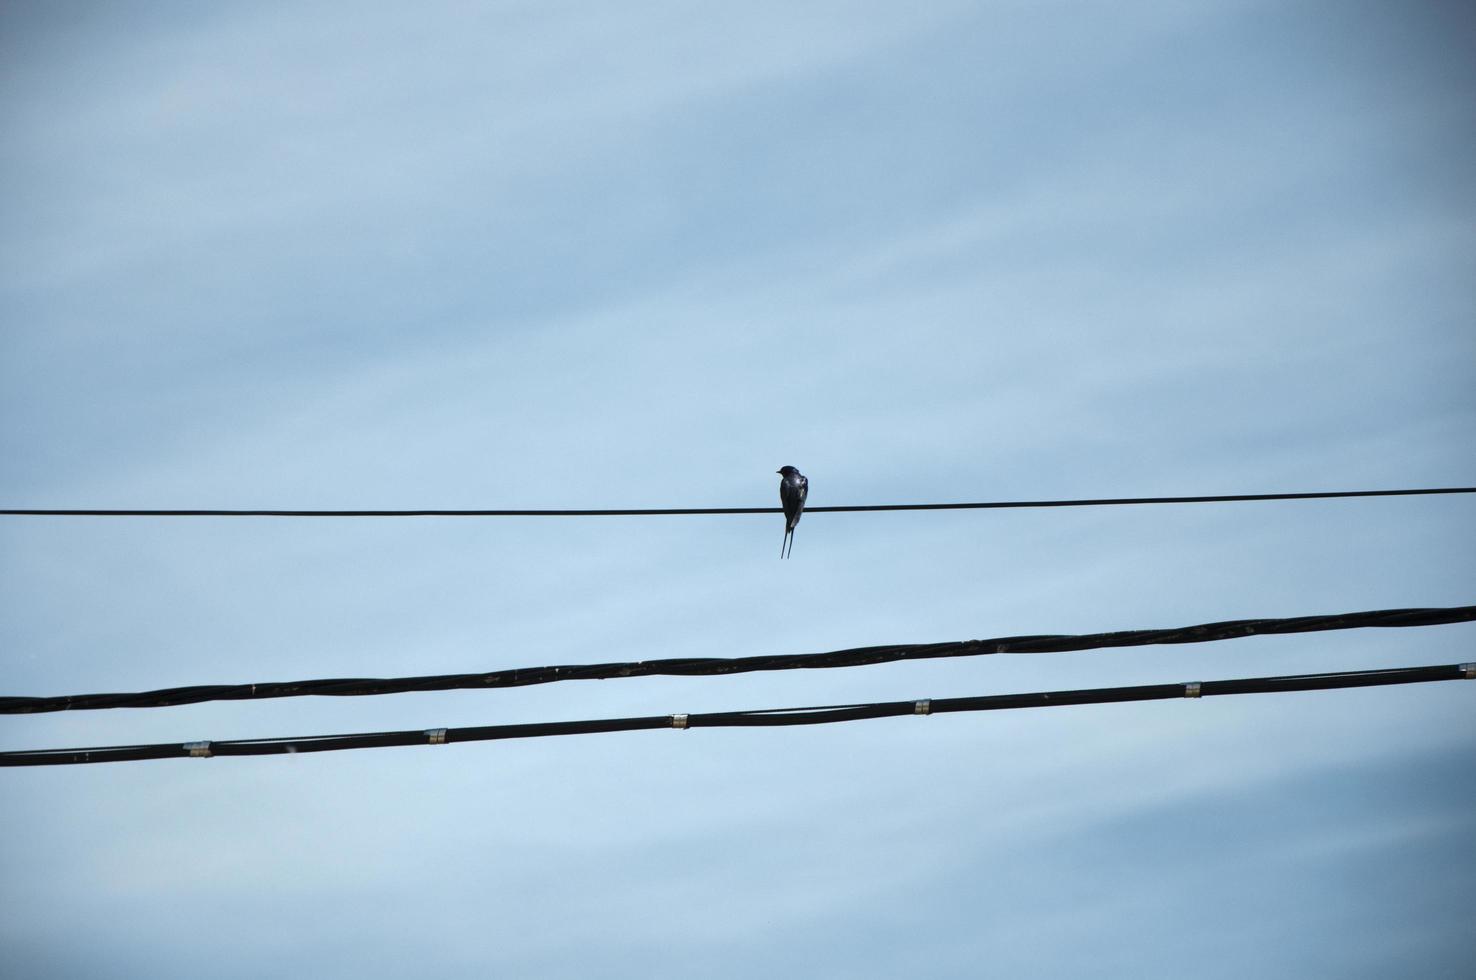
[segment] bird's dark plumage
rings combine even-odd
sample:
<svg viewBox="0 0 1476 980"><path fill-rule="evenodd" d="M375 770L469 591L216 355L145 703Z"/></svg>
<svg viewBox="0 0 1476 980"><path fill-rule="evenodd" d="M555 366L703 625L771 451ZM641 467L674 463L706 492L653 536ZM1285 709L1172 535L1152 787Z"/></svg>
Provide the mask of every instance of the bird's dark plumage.
<svg viewBox="0 0 1476 980"><path fill-rule="evenodd" d="M785 466L777 471L781 477L780 490L781 502L786 521L784 541L781 546L781 558L786 557L786 548L792 554L792 542L795 528L802 514L808 491L808 479L793 466Z"/></svg>

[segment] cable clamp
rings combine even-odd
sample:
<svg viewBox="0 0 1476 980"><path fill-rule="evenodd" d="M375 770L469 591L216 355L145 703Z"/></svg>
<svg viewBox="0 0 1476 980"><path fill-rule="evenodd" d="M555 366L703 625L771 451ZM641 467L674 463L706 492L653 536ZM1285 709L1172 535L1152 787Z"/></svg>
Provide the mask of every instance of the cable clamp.
<svg viewBox="0 0 1476 980"><path fill-rule="evenodd" d="M686 730L689 726L689 715L685 713L671 715L671 728Z"/></svg>
<svg viewBox="0 0 1476 980"><path fill-rule="evenodd" d="M1184 698L1200 698L1202 695L1201 686L1201 682L1190 682L1185 684Z"/></svg>
<svg viewBox="0 0 1476 980"><path fill-rule="evenodd" d="M447 743L447 737L448 729L444 728L428 729L424 732L428 739L428 744L434 745Z"/></svg>
<svg viewBox="0 0 1476 980"><path fill-rule="evenodd" d="M211 744L209 740L183 743L183 748L188 751L189 757L207 758L212 757Z"/></svg>
<svg viewBox="0 0 1476 980"><path fill-rule="evenodd" d="M927 715L931 714L931 699L922 699L915 702L914 707L914 715Z"/></svg>
<svg viewBox="0 0 1476 980"><path fill-rule="evenodd" d="M1476 663L1466 663L1459 666L1465 679L1476 679Z"/></svg>

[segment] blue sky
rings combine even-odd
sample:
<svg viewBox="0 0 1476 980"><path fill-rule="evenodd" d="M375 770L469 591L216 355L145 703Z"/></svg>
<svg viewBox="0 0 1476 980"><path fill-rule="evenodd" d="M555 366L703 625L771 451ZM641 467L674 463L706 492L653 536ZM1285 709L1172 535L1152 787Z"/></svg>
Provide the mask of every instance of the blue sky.
<svg viewBox="0 0 1476 980"><path fill-rule="evenodd" d="M1470 5L1451 3L952 3L674 4L6 4L0 19L0 497L11 507L614 507L777 505L777 467L799 465L818 504L1472 485L1476 480L1476 101ZM895 720L798 730L666 732L303 756L7 771L0 957L14 976L555 976L857 974L1164 976L1462 976L1476 882L1475 689L1450 685ZM0 670L5 694L45 694L681 656L726 656L1471 602L1476 514L1465 497L1168 508L806 516L782 566L778 517L410 522L0 520ZM344 700L306 700L0 719L4 748L240 738L979 694L1473 660L1469 625L1245 640L1214 646Z"/></svg>

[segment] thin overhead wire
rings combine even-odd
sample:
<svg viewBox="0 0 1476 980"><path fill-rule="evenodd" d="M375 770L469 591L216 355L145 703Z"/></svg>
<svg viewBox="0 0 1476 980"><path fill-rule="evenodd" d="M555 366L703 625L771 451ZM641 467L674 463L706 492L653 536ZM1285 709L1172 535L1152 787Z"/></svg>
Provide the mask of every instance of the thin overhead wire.
<svg viewBox="0 0 1476 980"><path fill-rule="evenodd" d="M369 696L445 690L509 688L575 680L599 680L651 676L713 676L762 671L838 668L916 660L989 655L1063 652L1134 646L1207 642L1259 635L1300 633L1372 627L1395 628L1449 624L1476 620L1476 604L1458 607L1393 609L1311 616L1238 620L1167 629L1135 630L1076 635L1033 635L932 643L875 646L820 653L719 658L680 658L643 661L513 668L486 672L387 678L327 679L177 687L141 692L46 696L0 696L0 714L27 714L74 710L165 707L215 701L258 700L307 696Z"/></svg>
<svg viewBox="0 0 1476 980"><path fill-rule="evenodd" d="M939 699L927 699L830 706L657 716L299 737L0 752L0 766L54 766L189 757L269 755L575 735L671 728L776 727L825 724L888 717L1173 699L1371 687L1476 678L1476 663L1470 663L1346 672Z"/></svg>
<svg viewBox="0 0 1476 980"><path fill-rule="evenodd" d="M293 509L102 509L12 508L0 509L0 516L81 517L229 517L312 518L387 518L588 517L711 516L781 514L782 507L731 507L719 508L520 509L419 509L327 510ZM1212 503L1431 495L1476 493L1476 487L1445 487L1441 488L1212 495L901 504L806 506L805 514L828 513L1086 507L1130 505Z"/></svg>

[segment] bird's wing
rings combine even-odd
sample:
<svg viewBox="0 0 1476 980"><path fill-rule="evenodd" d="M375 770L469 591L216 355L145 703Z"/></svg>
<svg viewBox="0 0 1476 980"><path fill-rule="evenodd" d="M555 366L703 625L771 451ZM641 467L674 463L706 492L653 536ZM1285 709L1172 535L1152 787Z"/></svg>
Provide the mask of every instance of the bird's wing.
<svg viewBox="0 0 1476 980"><path fill-rule="evenodd" d="M780 491L781 503L786 519L786 529L791 528L796 520L803 506L803 490L801 485L786 480L781 482Z"/></svg>
<svg viewBox="0 0 1476 980"><path fill-rule="evenodd" d="M798 521L803 510L808 490L808 479L801 476L793 483L786 481L781 484L781 500L786 518L786 527L792 529Z"/></svg>

